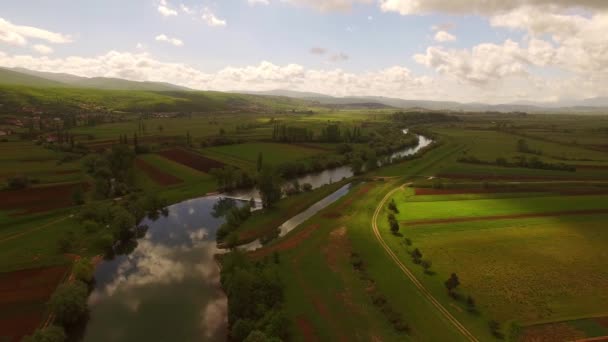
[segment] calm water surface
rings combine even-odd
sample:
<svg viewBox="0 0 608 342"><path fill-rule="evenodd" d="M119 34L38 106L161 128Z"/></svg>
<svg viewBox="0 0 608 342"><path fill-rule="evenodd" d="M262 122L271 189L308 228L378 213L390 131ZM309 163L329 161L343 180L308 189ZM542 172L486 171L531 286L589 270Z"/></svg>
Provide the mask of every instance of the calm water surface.
<svg viewBox="0 0 608 342"><path fill-rule="evenodd" d="M105 261L98 266L95 273L96 287L89 298L90 318L84 334L84 341L90 342L123 341L225 341L227 333L227 300L219 285L219 269L213 256L219 252L215 242L215 232L225 220L221 217L217 218L212 215L214 204L222 197L218 196L208 196L182 202L168 207L168 216L142 222L149 227L145 236L137 241L139 245L128 255L118 256L110 261ZM348 193L351 185L346 185L280 226L282 236L327 206ZM346 166L298 178L299 184L310 183L315 188L353 176L350 167ZM430 139L420 136L418 146L405 149L392 155L392 159L414 154L431 143ZM259 194L254 190L235 192L231 196L247 200L253 197L259 200ZM253 249L258 247L255 243L247 247Z"/></svg>

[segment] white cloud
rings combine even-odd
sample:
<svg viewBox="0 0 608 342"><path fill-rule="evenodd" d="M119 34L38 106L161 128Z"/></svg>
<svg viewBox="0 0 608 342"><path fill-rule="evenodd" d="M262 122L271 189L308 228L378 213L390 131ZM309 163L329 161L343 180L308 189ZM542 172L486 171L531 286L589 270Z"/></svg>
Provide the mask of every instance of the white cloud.
<svg viewBox="0 0 608 342"><path fill-rule="evenodd" d="M217 17L209 8L205 8L203 11L202 18L207 24L208 26L215 27L222 27L226 26L227 22L224 20Z"/></svg>
<svg viewBox="0 0 608 342"><path fill-rule="evenodd" d="M170 6L166 0L160 0L159 5L158 3L157 9L160 14L164 16L177 16L178 12Z"/></svg>
<svg viewBox="0 0 608 342"><path fill-rule="evenodd" d="M436 12L456 14L474 14L491 15L498 14L526 6L537 6L559 8L578 8L582 7L592 9L597 9L601 10L608 9L608 1L602 0L379 0L381 9L387 12L397 12L403 15L410 15L436 13Z"/></svg>
<svg viewBox="0 0 608 342"><path fill-rule="evenodd" d="M53 53L54 50L50 47L46 45L41 44L37 44L32 47L36 52L45 55Z"/></svg>
<svg viewBox="0 0 608 342"><path fill-rule="evenodd" d="M434 37L434 40L438 42L451 42L456 40L456 37L453 35L445 31L437 31Z"/></svg>
<svg viewBox="0 0 608 342"><path fill-rule="evenodd" d="M10 45L23 46L27 45L29 39L43 40L49 43L60 44L73 42L70 36L34 27L14 24L0 17L0 41Z"/></svg>
<svg viewBox="0 0 608 342"><path fill-rule="evenodd" d="M175 46L183 46L183 41L179 39L175 38L168 37L168 36L164 34L161 34L155 37L156 42L157 41L164 42L171 44Z"/></svg>
<svg viewBox="0 0 608 342"><path fill-rule="evenodd" d="M0 52L0 65L7 67L21 67L42 71L66 73L89 77L113 77L141 81L167 82L201 90L259 90L288 89L317 92L338 96L378 95L411 99L471 101L480 101L493 103L523 100L547 100L564 97L573 98L583 98L606 95L605 91L608 87L608 73L582 74L565 75L558 78L549 78L536 75L528 68L552 64L559 54L552 44L532 38L527 44L523 45L510 41L500 44L486 44L470 50L458 50L433 47L416 57L417 61L438 71L438 76L417 76L405 67L396 66L373 71L354 73L337 68L309 69L297 64L277 65L266 61L255 65L225 68L213 73L204 72L184 64L161 61L146 53L132 53L112 51L96 57L79 57L55 58L44 56L12 55Z"/></svg>
<svg viewBox="0 0 608 342"><path fill-rule="evenodd" d="M194 10L183 4L180 4L180 9L186 14L187 14L191 15L195 13L195 10Z"/></svg>
<svg viewBox="0 0 608 342"><path fill-rule="evenodd" d="M352 9L353 5L358 4L372 4L376 0L280 0L282 2L289 3L293 5L307 7L315 9L323 12L336 11L347 11ZM249 4L261 4L268 5L272 0L247 0ZM273 0L276 2L279 2L279 0Z"/></svg>

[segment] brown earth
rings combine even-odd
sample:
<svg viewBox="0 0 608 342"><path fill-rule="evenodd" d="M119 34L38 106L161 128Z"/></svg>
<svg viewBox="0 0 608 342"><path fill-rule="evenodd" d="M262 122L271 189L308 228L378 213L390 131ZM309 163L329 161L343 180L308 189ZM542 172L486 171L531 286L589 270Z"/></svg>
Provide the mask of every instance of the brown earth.
<svg viewBox="0 0 608 342"><path fill-rule="evenodd" d="M187 150L178 148L166 150L157 153L166 158L192 168L206 173L215 168L222 168L225 164L219 161L208 158L201 155L197 153L191 152Z"/></svg>
<svg viewBox="0 0 608 342"><path fill-rule="evenodd" d="M20 341L23 336L30 334L40 325L44 316L45 308L45 304L53 293L55 289L65 276L68 270L66 266L51 267L16 271L7 273L0 273L0 340Z"/></svg>
<svg viewBox="0 0 608 342"><path fill-rule="evenodd" d="M304 240L308 238L315 230L319 228L319 224L314 224L298 230L296 233L291 235L277 243L259 250L252 252L251 255L254 258L262 258L266 256L270 255L275 252L279 252L289 250L294 248L300 244Z"/></svg>
<svg viewBox="0 0 608 342"><path fill-rule="evenodd" d="M181 179L165 172L153 165L139 158L137 158L135 162L135 167L143 172L156 183L163 186L168 186L178 184L183 182Z"/></svg>
<svg viewBox="0 0 608 342"><path fill-rule="evenodd" d="M311 323L303 316L298 316L296 319L296 325L300 334L304 339L304 341L309 342L319 341L318 337L316 335L313 327Z"/></svg>
<svg viewBox="0 0 608 342"><path fill-rule="evenodd" d="M608 328L608 317L603 317L599 318L595 318L596 322L602 326Z"/></svg>
<svg viewBox="0 0 608 342"><path fill-rule="evenodd" d="M291 260L294 272L293 273L297 282L302 290L302 293L313 306L316 312L322 319L325 322L330 326L332 332L337 336L337 340L341 342L347 342L348 340L344 335L344 331L338 324L330 312L327 306L311 288L308 283L311 279L305 279L300 270L301 269L302 249L300 249L300 253L296 254Z"/></svg>
<svg viewBox="0 0 608 342"><path fill-rule="evenodd" d="M415 220L409 221L402 221L403 224L410 225L422 225L448 223L468 222L477 221L489 221L505 219L535 218L538 217L555 217L573 215L583 215L604 214L608 214L608 209L590 209L588 210L582 210L562 211L546 213L531 213L523 214L501 215L474 217L448 218L442 219Z"/></svg>
<svg viewBox="0 0 608 342"><path fill-rule="evenodd" d="M519 341L524 342L548 342L573 341L585 337L584 333L565 323L559 323L555 324L548 324L526 328Z"/></svg>
<svg viewBox="0 0 608 342"><path fill-rule="evenodd" d="M34 187L18 190L14 190L0 191L0 210L17 211L19 212L13 213L10 216L17 216L53 210L73 206L72 193L81 185L85 190L89 187L88 183L70 183L68 184L53 185L38 187Z"/></svg>

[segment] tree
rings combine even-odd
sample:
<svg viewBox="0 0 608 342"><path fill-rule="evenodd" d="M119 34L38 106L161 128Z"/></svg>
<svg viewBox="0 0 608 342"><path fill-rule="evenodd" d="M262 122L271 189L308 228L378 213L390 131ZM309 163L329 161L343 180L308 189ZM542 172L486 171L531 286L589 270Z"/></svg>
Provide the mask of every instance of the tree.
<svg viewBox="0 0 608 342"><path fill-rule="evenodd" d="M64 342L67 338L63 328L51 325L45 328L38 329L31 335L26 337L21 341L26 342Z"/></svg>
<svg viewBox="0 0 608 342"><path fill-rule="evenodd" d="M394 200L395 199L391 199L391 201L388 206L390 210L394 211L395 213L399 213L399 211Z"/></svg>
<svg viewBox="0 0 608 342"><path fill-rule="evenodd" d="M259 152L257 159L257 171L258 173L261 172L263 165L263 157L262 152Z"/></svg>
<svg viewBox="0 0 608 342"><path fill-rule="evenodd" d="M415 248L411 253L412 258L415 264L420 264L422 258L422 254L418 248Z"/></svg>
<svg viewBox="0 0 608 342"><path fill-rule="evenodd" d="M84 191L81 185L77 185L79 186L76 186L72 194L72 200L75 205L80 205L84 204L85 200L84 195Z"/></svg>
<svg viewBox="0 0 608 342"><path fill-rule="evenodd" d="M280 200L282 193L282 181L275 170L269 167L263 167L258 177L258 185L262 199L263 207L268 208L272 207L274 204Z"/></svg>
<svg viewBox="0 0 608 342"><path fill-rule="evenodd" d="M400 227L399 228L399 223L395 220L391 220L390 223L390 229L392 233L396 235L399 231Z"/></svg>
<svg viewBox="0 0 608 342"><path fill-rule="evenodd" d="M351 170L354 175L358 175L362 172L363 166L363 161L359 158L354 158L351 162Z"/></svg>
<svg viewBox="0 0 608 342"><path fill-rule="evenodd" d="M475 301L471 295L467 296L467 303L468 311L470 312L474 312L476 309L476 305Z"/></svg>
<svg viewBox="0 0 608 342"><path fill-rule="evenodd" d="M76 279L86 283L90 283L93 279L94 269L92 263L90 259L85 257L82 257L74 263L72 270L73 275Z"/></svg>
<svg viewBox="0 0 608 342"><path fill-rule="evenodd" d="M488 325L489 329L493 336L500 339L503 338L503 335L501 331L500 323L495 320L492 320L488 322Z"/></svg>
<svg viewBox="0 0 608 342"><path fill-rule="evenodd" d="M460 285L460 282L458 276L454 273L452 273L449 279L444 282L445 286L449 293L452 294L455 289Z"/></svg>
<svg viewBox="0 0 608 342"><path fill-rule="evenodd" d="M427 275L430 271L431 265L432 267L432 262L429 260L421 260L420 264L424 269L426 274L427 272Z"/></svg>
<svg viewBox="0 0 608 342"><path fill-rule="evenodd" d="M65 327L74 324L80 320L87 310L87 300L88 292L87 287L82 281L73 281L75 282L61 284L53 294L49 302L49 306L51 313L55 315L55 321Z"/></svg>
<svg viewBox="0 0 608 342"><path fill-rule="evenodd" d="M527 153L531 152L530 151L530 149L528 145L526 140L522 139L519 139L517 143L517 148L518 152Z"/></svg>

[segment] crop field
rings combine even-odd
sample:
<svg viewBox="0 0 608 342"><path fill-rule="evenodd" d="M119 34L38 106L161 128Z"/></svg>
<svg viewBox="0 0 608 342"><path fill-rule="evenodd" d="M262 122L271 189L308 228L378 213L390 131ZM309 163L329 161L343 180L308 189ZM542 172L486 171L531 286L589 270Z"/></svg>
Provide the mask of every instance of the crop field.
<svg viewBox="0 0 608 342"><path fill-rule="evenodd" d="M242 144L214 147L203 149L203 153L216 159L224 161L227 163L235 159L245 161L251 169L255 167L259 152L263 154L263 162L272 165L276 165L287 162L303 159L327 152L326 150L310 147L289 144L267 143L246 143Z"/></svg>
<svg viewBox="0 0 608 342"><path fill-rule="evenodd" d="M73 205L72 195L77 188L85 189L89 186L85 183L66 183L68 184L47 185L15 190L7 190L0 192L0 210L9 212L11 216L25 215L57 209L69 207Z"/></svg>
<svg viewBox="0 0 608 342"><path fill-rule="evenodd" d="M77 181L82 179L82 173L80 169L80 165L76 162L59 162L64 156L62 153L56 152L34 144L34 142L12 141L10 142L0 143L0 182L4 182L10 177L17 175L25 175L40 183L51 183Z"/></svg>
<svg viewBox="0 0 608 342"><path fill-rule="evenodd" d="M0 273L0 339L4 341L20 341L22 337L28 334L39 326L44 318L43 314L46 310L46 303L57 286L64 279L69 267L61 266L50 267L17 271L5 273Z"/></svg>
<svg viewBox="0 0 608 342"><path fill-rule="evenodd" d="M608 304L608 272L604 266L608 261L605 247L608 242L608 231L604 229L608 213L582 213L567 215L568 211L580 210L605 209L608 204L606 196L577 196L575 200L568 196L540 197L536 195L521 197L496 198L505 194L414 195L414 189L405 189L393 195L399 209L398 218L403 220L399 237L390 234L385 216L379 219L384 238L399 257L437 297L475 331L482 318L500 321L508 334L509 324L527 326L543 323L606 316ZM442 282L452 273L458 274L461 284L459 290L461 296L474 296L480 315L468 314L464 303L447 296ZM425 274L421 267L413 263L407 251L417 247L424 259L432 262L433 275ZM555 214L555 216L517 217L520 213ZM411 224L409 220L432 221L447 218L444 222L428 222L424 225ZM403 236L412 241L412 246L403 245ZM494 215L514 216L508 219L492 217ZM582 334L589 337L600 336Z"/></svg>
<svg viewBox="0 0 608 342"><path fill-rule="evenodd" d="M161 156L168 159L196 170L203 172L208 172L212 169L217 168L222 168L225 164L219 161L205 157L197 153L189 151L184 149L175 148L173 149L166 150L159 152Z"/></svg>

